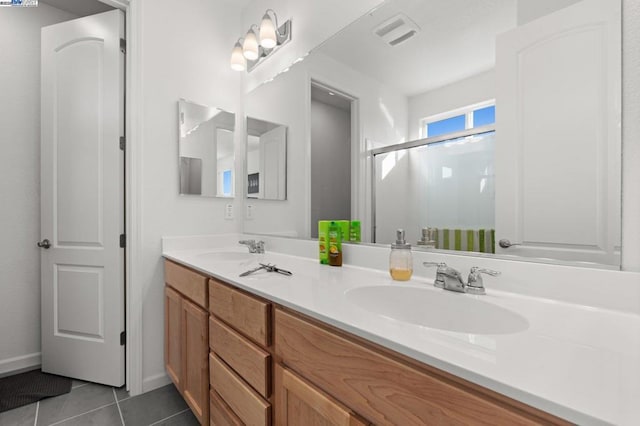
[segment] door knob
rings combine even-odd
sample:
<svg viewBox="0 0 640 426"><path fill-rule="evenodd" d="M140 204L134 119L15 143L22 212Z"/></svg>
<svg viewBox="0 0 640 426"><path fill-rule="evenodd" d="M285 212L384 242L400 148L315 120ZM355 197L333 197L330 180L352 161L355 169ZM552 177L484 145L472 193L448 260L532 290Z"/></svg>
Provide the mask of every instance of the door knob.
<svg viewBox="0 0 640 426"><path fill-rule="evenodd" d="M498 243L501 248L508 248L512 246L520 245L522 244L512 243L507 239L500 239Z"/></svg>
<svg viewBox="0 0 640 426"><path fill-rule="evenodd" d="M41 248L48 249L51 247L51 243L50 242L48 239L45 239L40 242L37 243L37 246Z"/></svg>

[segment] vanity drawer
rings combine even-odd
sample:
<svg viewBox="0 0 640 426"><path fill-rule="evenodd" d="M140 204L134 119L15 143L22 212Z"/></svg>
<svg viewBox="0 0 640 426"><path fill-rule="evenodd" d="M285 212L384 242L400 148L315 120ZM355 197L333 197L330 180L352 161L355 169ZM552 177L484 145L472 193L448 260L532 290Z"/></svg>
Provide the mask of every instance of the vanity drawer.
<svg viewBox="0 0 640 426"><path fill-rule="evenodd" d="M209 279L209 311L255 342L264 347L268 347L270 343L271 326L270 321L270 304L240 291L213 279Z"/></svg>
<svg viewBox="0 0 640 426"><path fill-rule="evenodd" d="M207 309L207 278L191 270L165 259L164 267L165 273L165 283L170 286L205 309Z"/></svg>
<svg viewBox="0 0 640 426"><path fill-rule="evenodd" d="M209 345L211 349L248 383L265 398L270 397L269 375L270 377L270 363L271 359L270 354L257 346L214 317L209 317Z"/></svg>
<svg viewBox="0 0 640 426"><path fill-rule="evenodd" d="M271 421L271 405L267 402L254 390L249 386L221 360L214 354L210 354L210 382L211 386L220 396L224 401L243 422L248 425L270 425Z"/></svg>
<svg viewBox="0 0 640 426"><path fill-rule="evenodd" d="M210 426L243 426L242 422L215 391L211 389L210 394Z"/></svg>
<svg viewBox="0 0 640 426"><path fill-rule="evenodd" d="M555 417L481 387L462 380L428 366L421 368L401 358L392 357L382 350L374 350L368 345L357 343L357 339L278 309L275 313L275 352L287 366L356 412L376 424L422 425L427 424L506 424L512 425L567 424Z"/></svg>

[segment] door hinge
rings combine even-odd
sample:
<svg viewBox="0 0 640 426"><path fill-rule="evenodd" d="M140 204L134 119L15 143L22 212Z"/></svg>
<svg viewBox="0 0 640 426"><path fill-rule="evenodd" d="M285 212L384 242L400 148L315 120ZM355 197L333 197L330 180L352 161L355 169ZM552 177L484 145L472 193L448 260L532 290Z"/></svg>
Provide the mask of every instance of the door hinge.
<svg viewBox="0 0 640 426"><path fill-rule="evenodd" d="M120 243L120 248L125 248L126 246L126 234L120 234L119 245Z"/></svg>
<svg viewBox="0 0 640 426"><path fill-rule="evenodd" d="M121 136L119 140L119 144L120 150L125 151L126 143L126 138L123 136Z"/></svg>
<svg viewBox="0 0 640 426"><path fill-rule="evenodd" d="M122 331L120 334L120 345L124 346L126 343L126 331Z"/></svg>
<svg viewBox="0 0 640 426"><path fill-rule="evenodd" d="M124 38L120 38L120 49L121 53L126 54L126 40Z"/></svg>

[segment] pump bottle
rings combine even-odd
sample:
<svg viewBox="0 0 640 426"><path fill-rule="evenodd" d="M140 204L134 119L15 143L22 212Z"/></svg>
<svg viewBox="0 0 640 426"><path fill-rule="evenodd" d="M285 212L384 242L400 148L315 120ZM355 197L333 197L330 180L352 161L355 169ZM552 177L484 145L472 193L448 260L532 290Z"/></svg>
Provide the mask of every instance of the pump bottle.
<svg viewBox="0 0 640 426"><path fill-rule="evenodd" d="M405 237L405 233L403 229L397 229L397 235L396 242L391 245L391 251L389 261L389 268L391 277L395 280L400 281L406 281L411 278L413 271L413 262L412 258L411 245L406 242Z"/></svg>

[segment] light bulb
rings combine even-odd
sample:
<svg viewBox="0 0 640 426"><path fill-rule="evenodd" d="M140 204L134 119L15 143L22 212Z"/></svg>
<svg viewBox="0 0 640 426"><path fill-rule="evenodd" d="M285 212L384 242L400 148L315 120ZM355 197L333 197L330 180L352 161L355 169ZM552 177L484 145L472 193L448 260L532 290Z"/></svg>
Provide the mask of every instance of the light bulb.
<svg viewBox="0 0 640 426"><path fill-rule="evenodd" d="M245 58L243 54L243 50L242 46L238 40L233 49L231 56L231 68L236 71L244 71L246 67L246 62Z"/></svg>
<svg viewBox="0 0 640 426"><path fill-rule="evenodd" d="M254 61L258 59L259 55L259 47L257 37L252 27L247 33L243 45L243 53L245 58L249 60Z"/></svg>
<svg viewBox="0 0 640 426"><path fill-rule="evenodd" d="M273 49L277 44L277 37L275 25L268 13L265 13L262 19L259 32L260 38L260 42L261 46L267 49Z"/></svg>

